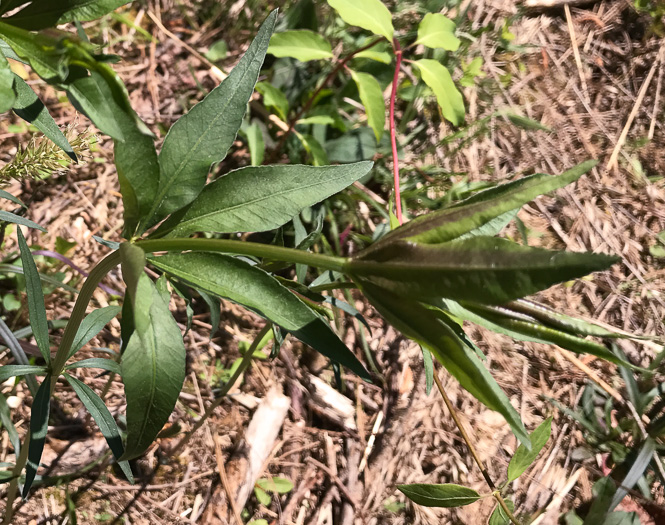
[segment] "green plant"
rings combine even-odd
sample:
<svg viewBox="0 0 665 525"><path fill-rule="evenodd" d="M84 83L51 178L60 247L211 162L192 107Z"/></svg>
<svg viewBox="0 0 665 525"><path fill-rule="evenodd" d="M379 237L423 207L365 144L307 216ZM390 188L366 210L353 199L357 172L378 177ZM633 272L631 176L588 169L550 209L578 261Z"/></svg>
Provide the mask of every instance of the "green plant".
<svg viewBox="0 0 665 525"><path fill-rule="evenodd" d="M282 333L291 335L367 380L372 378L357 356L341 342L316 303L325 289L357 287L390 323L424 347L480 402L500 413L522 443L511 463L507 480L520 475L541 449L550 433L548 421L529 435L512 405L483 363L484 356L461 329L464 319L517 338L559 345L578 353L588 353L635 370L635 366L585 336L614 338L626 335L575 319L522 299L554 284L609 267L617 258L601 254L556 252L524 246L495 237L524 203L575 181L595 165L587 162L557 176L537 174L479 192L461 201L397 227L351 258L317 252L302 234L295 249L284 246L278 233L270 245L228 238L238 232L275 232L291 221L297 230L300 213L361 179L373 169L371 161L335 166L248 166L206 182L211 165L222 161L238 132L269 46L286 47L283 39L271 40L278 13L271 13L241 60L226 79L171 127L158 154L150 131L131 108L124 86L108 64L113 58L65 32L30 32L63 22L98 17L124 2L96 1L84 8L74 0L54 9L49 1L36 1L0 22L0 36L7 44L1 51L9 58L26 61L44 80L67 92L73 103L101 130L114 138L116 164L124 206L124 243L108 245L111 252L91 270L81 289L55 355L51 356L49 331L40 277L22 230L16 228L26 286L30 324L43 360L39 365L18 361L0 368L0 380L25 376L34 393L29 432L22 445L14 438L17 461L5 477L9 484L6 522L10 521L19 480L26 498L35 479L48 427L49 402L61 377L69 384L95 419L125 475L132 480L128 461L141 455L154 440L170 416L184 382L186 351L181 332L168 307L172 288L181 292L189 286L208 296L229 299L257 313L268 321L220 393L220 399L245 371L261 341L273 327L277 352ZM100 396L69 372L80 367L97 368L122 376L127 400L127 431L124 437ZM329 0L344 19L393 41L397 58L401 50L379 0ZM98 358L73 361L77 352L119 313L122 327L121 360ZM481 496L467 487L441 486L401 487L416 502L446 506L471 503ZM126 289L122 308L111 306L86 313L93 291L106 274L120 264ZM450 86L448 73L423 59L418 66L441 98L440 86ZM40 110L42 131L65 151L72 150L53 129L43 106L33 101ZM516 520L499 487L488 478L491 493L510 520ZM3 211L0 220L42 230L40 226L16 214ZM308 266L333 276L325 283L306 283ZM296 264L297 281L276 277L270 272ZM22 85L15 75L5 78L17 105ZM163 274L155 283L143 270L148 264ZM459 117L460 100L453 94L450 119ZM19 1L0 4L0 15L23 3ZM394 114L391 110L392 151L396 152ZM216 400L189 435L195 431L220 401ZM450 27L442 18L434 17L433 27ZM430 365L428 373L446 395ZM14 336L0 331L9 345ZM397 89L398 57L392 100ZM400 205L396 206L398 222L402 223ZM44 376L38 388L34 376ZM418 39L429 38L425 29ZM191 236L207 232L208 238Z"/></svg>

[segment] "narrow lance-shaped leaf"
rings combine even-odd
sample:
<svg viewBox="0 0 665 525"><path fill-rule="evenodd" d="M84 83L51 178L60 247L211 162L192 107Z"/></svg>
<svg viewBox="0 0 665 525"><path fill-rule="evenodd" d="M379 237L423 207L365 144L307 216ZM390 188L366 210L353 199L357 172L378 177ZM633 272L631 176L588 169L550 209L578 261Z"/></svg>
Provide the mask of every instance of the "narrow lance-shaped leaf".
<svg viewBox="0 0 665 525"><path fill-rule="evenodd" d="M21 200L14 196L10 193L4 190L0 189L0 198L8 200L24 208L25 209L27 209L27 207Z"/></svg>
<svg viewBox="0 0 665 525"><path fill-rule="evenodd" d="M460 125L464 122L465 111L464 102L461 94L455 85L449 72L442 64L435 60L429 59L421 59L413 62L420 71L422 79L432 90L435 95L443 116L447 120L456 126Z"/></svg>
<svg viewBox="0 0 665 525"><path fill-rule="evenodd" d="M458 304L453 301L445 300L446 307L456 316L502 334L508 335L514 339L556 345L579 354L590 354L630 369L638 369L634 365L618 357L605 346L594 341L573 335L544 325L528 316L516 317L514 312L503 307L494 307L477 304L463 303L463 305Z"/></svg>
<svg viewBox="0 0 665 525"><path fill-rule="evenodd" d="M120 432L113 417L101 398L90 388L85 384L76 378L68 374L64 374L64 376L95 421L99 427L102 434L106 440L114 456L117 460L123 455L124 449ZM130 466L128 461L119 461L119 465L128 480L132 483L134 482Z"/></svg>
<svg viewBox="0 0 665 525"><path fill-rule="evenodd" d="M434 381L433 377L434 373L434 369L432 356L430 351L425 348L421 347L423 358L424 369L426 378L426 394L429 395L432 389Z"/></svg>
<svg viewBox="0 0 665 525"><path fill-rule="evenodd" d="M286 223L302 210L319 202L347 187L367 173L372 167L371 161L345 165L316 167L293 165L258 166L239 169L221 177L207 186L178 221L168 221L157 231L162 234L172 228L171 236L181 236L199 231L216 232L257 232L275 229Z"/></svg>
<svg viewBox="0 0 665 525"><path fill-rule="evenodd" d="M260 71L275 23L277 14L276 10L270 14L242 59L225 80L172 126L167 135L159 155L160 173L159 189L146 221L149 228L162 218L192 202L204 187L210 166L224 159L237 134Z"/></svg>
<svg viewBox="0 0 665 525"><path fill-rule="evenodd" d="M46 362L49 364L51 359L48 326L44 301L44 296L39 275L32 255L20 228L17 228L17 233L26 284L26 290L30 323L33 328L33 333L41 354Z"/></svg>
<svg viewBox="0 0 665 525"><path fill-rule="evenodd" d="M12 377L30 375L41 375L46 374L48 370L46 367L34 365L4 365L0 367L0 382L3 382Z"/></svg>
<svg viewBox="0 0 665 525"><path fill-rule="evenodd" d="M398 490L404 494L415 503L429 507L459 507L471 504L480 499L480 494L476 491L470 488L454 484L411 484L409 485L398 485Z"/></svg>
<svg viewBox="0 0 665 525"><path fill-rule="evenodd" d="M40 230L40 231L45 232L47 231L44 228L30 220L16 214L2 210L0 210L0 222L7 222L21 225Z"/></svg>
<svg viewBox="0 0 665 525"><path fill-rule="evenodd" d="M358 88L360 98L365 108L369 125L374 132L377 142L380 142L384 130L385 122L385 107L382 90L378 82L374 76L367 73L357 72L350 70L351 75Z"/></svg>
<svg viewBox="0 0 665 525"><path fill-rule="evenodd" d="M459 382L461 386L488 407L500 413L504 417L516 436L525 446L530 447L529 437L517 413L492 376L475 354L474 350L462 340L458 334L460 330L443 312L426 306L408 297L401 297L362 280L351 276L370 302L384 318L404 334L431 352L434 356Z"/></svg>
<svg viewBox="0 0 665 525"><path fill-rule="evenodd" d="M120 313L121 308L117 306L108 306L93 311L84 318L78 329L73 343L68 356L70 358L87 343L94 337L114 318Z"/></svg>
<svg viewBox="0 0 665 525"><path fill-rule="evenodd" d="M4 113L12 108L14 104L16 96L13 86L14 82L14 75L7 60L4 55L0 51L0 113Z"/></svg>
<svg viewBox="0 0 665 525"><path fill-rule="evenodd" d="M387 7L379 0L327 0L329 5L337 11L340 16L347 24L357 26L370 31L376 35L383 36L392 43L394 32L392 21L392 17Z"/></svg>
<svg viewBox="0 0 665 525"><path fill-rule="evenodd" d="M297 297L284 287L271 275L239 259L221 254L190 252L179 254L170 254L153 258L149 261L158 268L196 288L225 299L231 300L246 307L273 322L322 354L348 368L363 378L369 378L369 374L357 358L343 343L327 324Z"/></svg>
<svg viewBox="0 0 665 525"><path fill-rule="evenodd" d="M129 0L34 0L26 7L7 19L10 24L29 30L34 31L51 27L61 24L74 21L87 21L96 19L129 2Z"/></svg>
<svg viewBox="0 0 665 525"><path fill-rule="evenodd" d="M133 459L143 453L154 440L168 419L174 407L184 383L186 354L181 332L159 292L145 273L139 276L133 307L135 322L135 330L132 334L122 357L121 368L127 403L127 440L126 449L120 460Z"/></svg>
<svg viewBox="0 0 665 525"><path fill-rule="evenodd" d="M306 30L293 30L279 33L272 35L267 53L279 57L291 57L303 62L322 59L328 59L333 57L331 46L322 36L312 31Z"/></svg>
<svg viewBox="0 0 665 525"><path fill-rule="evenodd" d="M441 48L450 51L456 51L460 45L460 41L455 35L455 22L439 13L427 13L419 24L418 31L418 37L413 45L421 44L431 48Z"/></svg>
<svg viewBox="0 0 665 525"><path fill-rule="evenodd" d="M512 482L525 472L529 466L533 463L538 456L540 452L547 442L551 434L551 427L552 419L551 417L542 422L530 435L531 451L522 445L519 446L512 457L508 467L508 482Z"/></svg>
<svg viewBox="0 0 665 525"><path fill-rule="evenodd" d="M89 368L100 369L121 375L121 367L117 362L107 358L88 358L68 364L65 368L67 370L71 370L79 368Z"/></svg>
<svg viewBox="0 0 665 525"><path fill-rule="evenodd" d="M345 264L346 271L364 278L399 295L423 299L442 297L463 301L470 301L482 304L501 304L545 289L555 284L586 275L592 272L605 269L617 261L616 257L601 254L560 252L522 246L503 239L490 237L473 237L435 245L398 241L388 244L366 256L362 254Z"/></svg>
<svg viewBox="0 0 665 525"><path fill-rule="evenodd" d="M49 139L60 148L75 162L77 162L77 157L67 139L57 125L45 106L26 82L17 75L14 75L14 87L17 96L13 106L13 110L19 117L35 126Z"/></svg>
<svg viewBox="0 0 665 525"><path fill-rule="evenodd" d="M517 209L541 195L563 187L575 181L596 165L597 161L587 161L557 176L537 174L482 191L451 207L432 213L426 214L411 221L384 236L380 241L369 247L366 254L396 239L406 239L426 243L440 243L452 240L486 224L507 212Z"/></svg>
<svg viewBox="0 0 665 525"><path fill-rule="evenodd" d="M25 481L22 494L24 499L28 496L31 487L40 464L48 428L48 424L50 409L50 390L51 376L47 375L41 384L34 399L31 411L30 426L30 439L28 447L28 456L26 468Z"/></svg>

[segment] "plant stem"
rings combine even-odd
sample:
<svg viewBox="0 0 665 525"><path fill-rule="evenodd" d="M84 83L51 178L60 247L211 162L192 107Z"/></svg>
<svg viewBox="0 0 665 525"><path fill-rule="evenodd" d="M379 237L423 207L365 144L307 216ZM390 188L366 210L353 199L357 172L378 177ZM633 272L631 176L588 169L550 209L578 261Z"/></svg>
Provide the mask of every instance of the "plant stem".
<svg viewBox="0 0 665 525"><path fill-rule="evenodd" d="M380 42L383 38L379 38L356 50L347 55L344 59L340 60L330 73L327 75L323 81L315 90L304 105L299 110L294 117L289 120L288 128L282 136L274 151L279 153L282 149L288 137L293 130L297 122L303 115L307 113L322 90L326 87L354 56L361 52L371 48Z"/></svg>
<svg viewBox="0 0 665 525"><path fill-rule="evenodd" d="M213 413L216 408L222 403L225 397L234 385L240 376L244 373L251 363L254 354L259 344L271 329L272 323L267 323L261 331L257 335L249 348L244 355L240 364L232 376L224 385L215 400L197 422L194 426L169 453L169 456L174 456L178 454L191 438L201 427Z"/></svg>
<svg viewBox="0 0 665 525"><path fill-rule="evenodd" d="M389 113L389 122L392 151L394 183L396 214L400 226L403 222L402 213L399 172L399 163L396 138L395 113L395 104L402 58L402 51L398 41L394 38L393 43L396 61L390 100Z"/></svg>
<svg viewBox="0 0 665 525"><path fill-rule="evenodd" d="M51 394L53 393L57 379L62 372L67 361L70 349L74 341L76 334L85 315L88 304L92 297L94 292L98 285L108 272L120 263L120 251L115 251L108 255L99 263L94 267L85 281L78 296L69 321L64 332L58 349L52 365L52 377L54 378L51 384Z"/></svg>
<svg viewBox="0 0 665 525"><path fill-rule="evenodd" d="M492 494L514 525L519 525L519 523L507 507L499 491L494 483L485 467L483 462L473 444L449 398L446 393L435 369L433 374L433 378L446 406L452 417L460 433L462 438L465 443L488 485L493 492Z"/></svg>
<svg viewBox="0 0 665 525"><path fill-rule="evenodd" d="M333 271L342 272L347 259L339 257L320 254L290 248L243 241L220 239L196 239L184 238L182 239L161 239L137 241L135 245L140 247L147 253L163 251L199 251L229 253L260 257L268 259L298 263Z"/></svg>

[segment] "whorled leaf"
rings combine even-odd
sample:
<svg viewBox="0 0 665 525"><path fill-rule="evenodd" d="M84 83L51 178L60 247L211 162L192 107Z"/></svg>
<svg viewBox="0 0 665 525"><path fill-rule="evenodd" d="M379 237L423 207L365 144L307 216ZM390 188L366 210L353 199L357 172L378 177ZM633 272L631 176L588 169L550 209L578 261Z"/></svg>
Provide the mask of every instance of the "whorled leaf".
<svg viewBox="0 0 665 525"><path fill-rule="evenodd" d="M456 239L485 225L510 211L515 210L539 196L563 187L575 181L596 165L597 161L587 161L557 176L538 174L526 177L479 192L469 198L443 210L426 214L407 223L384 236L381 240L369 247L364 253L369 253L397 239L406 239L422 243L436 244Z"/></svg>
<svg viewBox="0 0 665 525"><path fill-rule="evenodd" d="M459 381L460 385L489 408L499 412L508 423L516 436L526 447L530 447L530 441L518 414L512 406L504 393L476 355L474 350L461 336L462 332L444 312L427 306L409 297L400 296L353 276L356 283L370 302L384 318L407 337L412 339L431 352L436 359Z"/></svg>
<svg viewBox="0 0 665 525"><path fill-rule="evenodd" d="M190 252L179 254L169 254L149 259L151 264L195 288L219 297L231 300L246 307L279 326L330 359L348 368L363 378L369 378L369 374L357 358L344 344L328 325L302 301L269 274L237 258L221 254Z"/></svg>
<svg viewBox="0 0 665 525"><path fill-rule="evenodd" d="M225 80L172 126L165 139L159 156L160 174L159 187L150 209L145 218L145 223L148 228L171 213L191 203L203 189L211 165L224 159L228 150L235 139L260 72L274 27L277 15L276 9L268 17L243 57Z"/></svg>
<svg viewBox="0 0 665 525"><path fill-rule="evenodd" d="M371 161L345 165L317 167L296 165L280 165L247 167L232 172L209 184L186 210L183 216L168 220L158 229L157 234L163 234L171 229L170 236L181 236L195 232L257 232L275 229L290 221L300 211L342 190L366 174L372 167Z"/></svg>
<svg viewBox="0 0 665 525"><path fill-rule="evenodd" d="M491 237L473 237L440 244L423 244L399 240L386 244L380 249L372 251L366 255L362 253L345 264L345 271L400 295L424 300L442 297L460 301L470 301L482 304L500 304L538 292L558 283L584 276L592 272L605 269L618 260L616 257L601 254L554 251L522 246L503 239Z"/></svg>
<svg viewBox="0 0 665 525"><path fill-rule="evenodd" d="M129 339L121 360L121 368L127 403L127 441L125 451L120 460L132 459L142 454L154 440L168 420L181 391L185 376L186 352L180 330L158 290L146 274L141 273L137 281L135 296L127 299L133 302L134 331Z"/></svg>

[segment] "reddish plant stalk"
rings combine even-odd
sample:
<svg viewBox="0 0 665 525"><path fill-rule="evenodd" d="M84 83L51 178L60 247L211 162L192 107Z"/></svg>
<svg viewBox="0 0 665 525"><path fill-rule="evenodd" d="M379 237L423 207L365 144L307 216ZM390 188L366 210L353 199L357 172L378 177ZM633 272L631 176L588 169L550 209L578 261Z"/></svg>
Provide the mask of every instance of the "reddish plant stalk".
<svg viewBox="0 0 665 525"><path fill-rule="evenodd" d="M389 113L389 121L393 162L393 168L396 214L399 224L403 224L400 188L399 167L399 163L396 139L395 114L395 103L402 58L402 51L398 41L394 38L393 43L396 61L390 100Z"/></svg>

